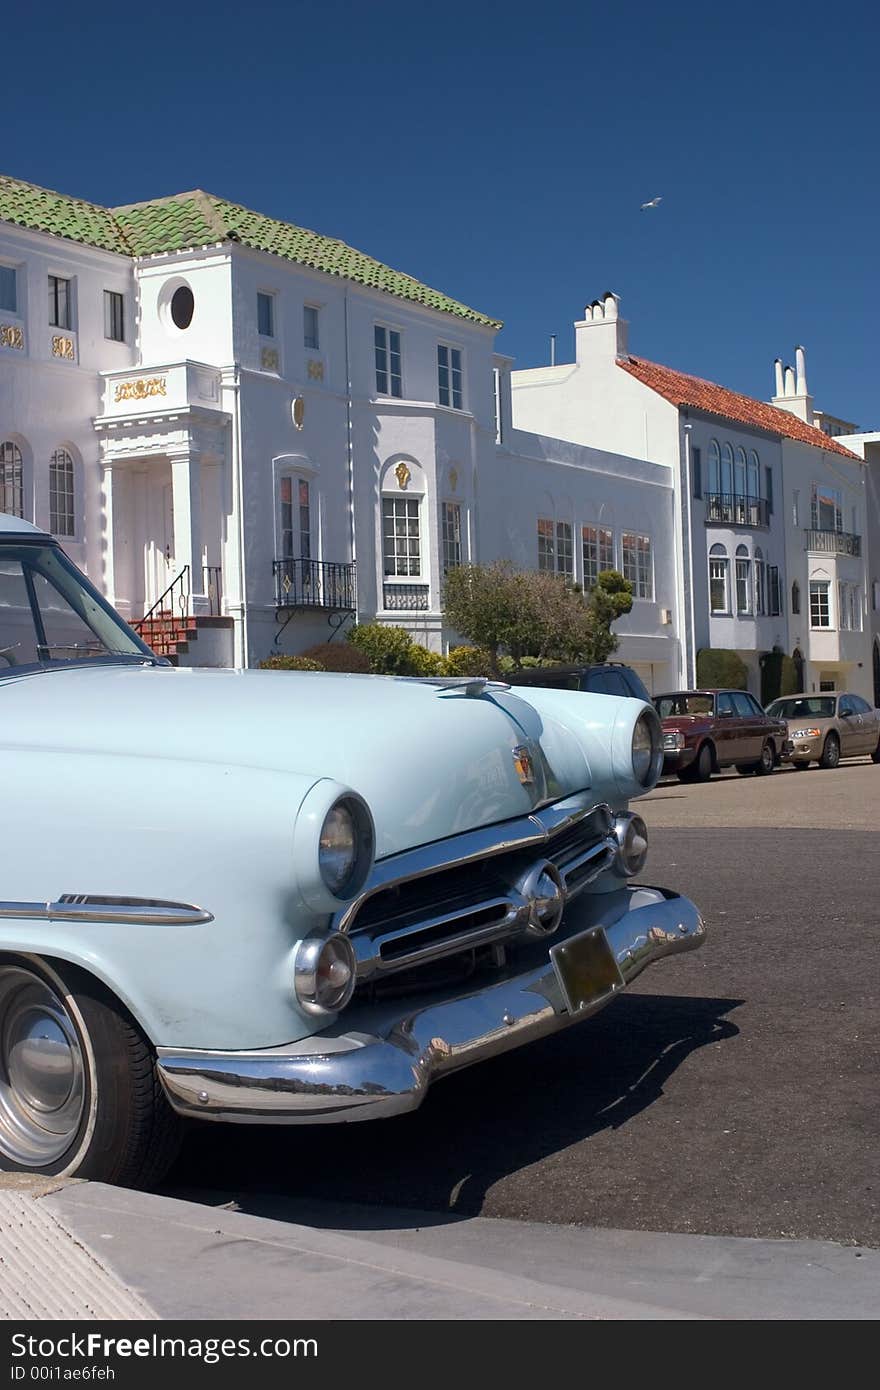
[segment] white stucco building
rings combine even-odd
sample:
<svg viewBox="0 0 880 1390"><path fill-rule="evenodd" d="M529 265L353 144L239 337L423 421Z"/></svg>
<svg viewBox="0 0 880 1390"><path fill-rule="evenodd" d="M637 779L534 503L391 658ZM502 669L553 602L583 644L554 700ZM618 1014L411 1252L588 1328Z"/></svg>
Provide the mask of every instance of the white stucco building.
<svg viewBox="0 0 880 1390"><path fill-rule="evenodd" d="M777 366L777 395L769 405L707 381L631 355L617 295L609 293L588 306L575 328L575 362L512 373L513 421L524 429L546 432L651 464L668 478L675 504L675 611L680 615L682 683L695 684L697 654L704 648L734 649L748 666L750 690L762 696L762 658L776 649L795 657L806 689L847 688L871 698L870 649L865 620L867 587L865 466L835 433L831 416L825 431L814 426L802 348L798 350L798 372Z"/></svg>
<svg viewBox="0 0 880 1390"><path fill-rule="evenodd" d="M354 617L403 624L435 649L446 642L440 600L448 566L505 557L586 580L610 564L623 568L637 588L633 612L621 624L620 659L632 661L651 685L672 682L680 665L676 618L673 487L669 468L632 449L591 440L559 441L550 430L513 428L509 361L493 352L498 322L339 242L197 191L112 210L0 177L0 509L14 511L53 531L126 617L136 622L157 605L183 618L179 659L191 664L255 663L274 650L302 650Z"/></svg>

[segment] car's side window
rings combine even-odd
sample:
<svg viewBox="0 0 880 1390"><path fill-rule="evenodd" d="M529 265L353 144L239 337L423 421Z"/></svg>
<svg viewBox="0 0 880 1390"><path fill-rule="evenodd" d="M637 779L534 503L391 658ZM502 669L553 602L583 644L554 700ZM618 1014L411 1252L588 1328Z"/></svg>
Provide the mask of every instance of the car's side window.
<svg viewBox="0 0 880 1390"><path fill-rule="evenodd" d="M743 692L736 692L731 696L736 714L740 717L750 718L754 716L755 711L752 706L748 695Z"/></svg>
<svg viewBox="0 0 880 1390"><path fill-rule="evenodd" d="M871 706L861 697L853 694L850 698L856 712L862 714L871 712Z"/></svg>
<svg viewBox="0 0 880 1390"><path fill-rule="evenodd" d="M747 694L746 697L749 703L751 710L751 715L764 717L764 712L760 705L753 695Z"/></svg>
<svg viewBox="0 0 880 1390"><path fill-rule="evenodd" d="M610 695L629 697L629 692L624 681L617 671L598 671L589 676L589 688L595 693L602 693Z"/></svg>
<svg viewBox="0 0 880 1390"><path fill-rule="evenodd" d="M727 714L731 716L734 712L734 708L731 695L726 693L718 696L716 700L716 712L719 716Z"/></svg>
<svg viewBox="0 0 880 1390"><path fill-rule="evenodd" d="M14 561L0 561L0 672L11 666L35 664L39 658L31 603L21 562Z"/></svg>
<svg viewBox="0 0 880 1390"><path fill-rule="evenodd" d="M848 697L842 697L839 702L838 709L839 717L851 716L856 712L852 700Z"/></svg>

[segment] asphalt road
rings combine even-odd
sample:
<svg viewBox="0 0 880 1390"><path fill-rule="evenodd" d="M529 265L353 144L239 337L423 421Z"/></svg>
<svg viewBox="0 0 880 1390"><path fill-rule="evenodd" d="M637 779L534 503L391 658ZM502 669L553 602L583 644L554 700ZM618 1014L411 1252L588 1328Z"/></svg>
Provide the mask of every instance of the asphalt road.
<svg viewBox="0 0 880 1390"><path fill-rule="evenodd" d="M377 1226L391 1207L645 1230L771 1237L817 1237L880 1248L880 858L875 827L880 823L880 768L860 761L831 772L781 772L764 779L723 776L703 786L662 785L642 803L653 843L645 879L687 892L702 908L711 933L701 951L659 964L601 1014L579 1027L437 1083L419 1112L396 1119L344 1127L278 1130L207 1127L193 1131L164 1190L213 1203L234 1201L244 1210L296 1218L301 1200L364 1203L374 1208Z"/></svg>

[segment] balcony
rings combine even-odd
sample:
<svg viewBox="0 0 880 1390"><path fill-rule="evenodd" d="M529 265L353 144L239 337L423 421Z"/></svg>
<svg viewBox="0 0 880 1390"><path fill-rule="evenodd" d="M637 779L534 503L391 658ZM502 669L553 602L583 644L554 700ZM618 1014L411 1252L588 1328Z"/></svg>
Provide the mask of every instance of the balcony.
<svg viewBox="0 0 880 1390"><path fill-rule="evenodd" d="M427 611L429 607L429 588L428 584L384 583L383 588L383 606L386 611Z"/></svg>
<svg viewBox="0 0 880 1390"><path fill-rule="evenodd" d="M732 525L767 529L769 525L769 505L766 499L735 494L717 493L705 493L704 498L706 511L705 518L706 525Z"/></svg>
<svg viewBox="0 0 880 1390"><path fill-rule="evenodd" d="M354 563L320 562L308 559L286 558L273 562L277 609L321 609L339 612L356 612Z"/></svg>
<svg viewBox="0 0 880 1390"><path fill-rule="evenodd" d="M856 557L861 557L861 536L836 530L808 529L805 532L805 550L812 552L849 555Z"/></svg>
<svg viewBox="0 0 880 1390"><path fill-rule="evenodd" d="M118 369L102 373L104 384L102 411L98 422L107 424L136 416L155 416L197 409L220 412L220 371L210 366L190 361L185 361L157 367Z"/></svg>

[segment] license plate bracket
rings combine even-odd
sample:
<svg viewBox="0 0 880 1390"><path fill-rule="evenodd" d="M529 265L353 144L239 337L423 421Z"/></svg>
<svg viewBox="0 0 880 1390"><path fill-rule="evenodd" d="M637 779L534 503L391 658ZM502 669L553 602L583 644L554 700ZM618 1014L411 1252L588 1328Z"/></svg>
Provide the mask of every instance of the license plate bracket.
<svg viewBox="0 0 880 1390"><path fill-rule="evenodd" d="M571 1013L576 1013L623 988L624 981L603 929L599 926L566 941L557 944L550 949L550 955L562 994L566 1010Z"/></svg>

